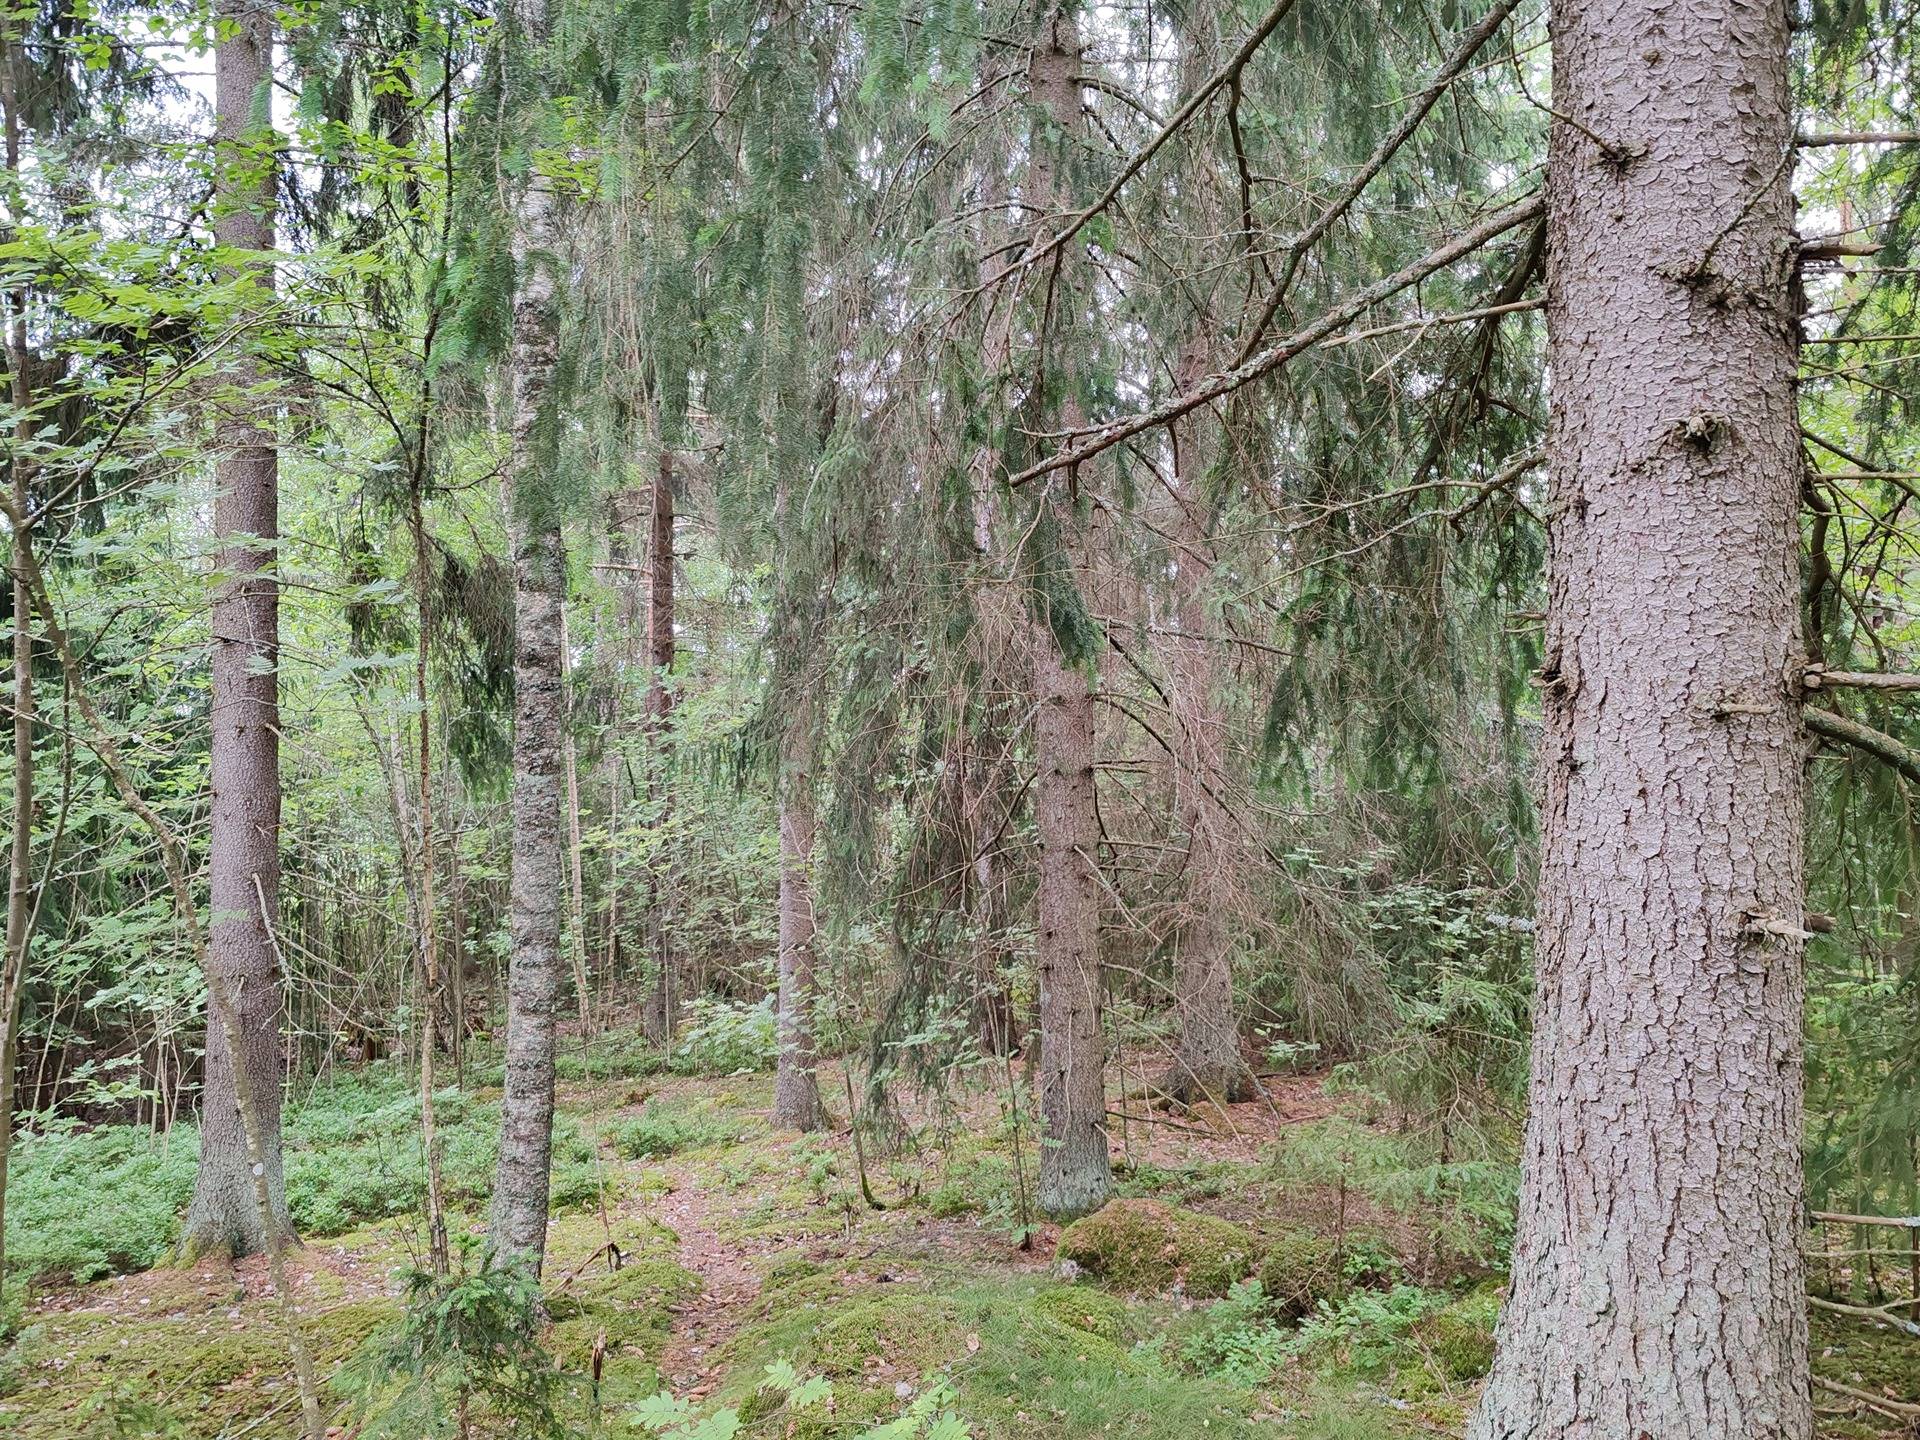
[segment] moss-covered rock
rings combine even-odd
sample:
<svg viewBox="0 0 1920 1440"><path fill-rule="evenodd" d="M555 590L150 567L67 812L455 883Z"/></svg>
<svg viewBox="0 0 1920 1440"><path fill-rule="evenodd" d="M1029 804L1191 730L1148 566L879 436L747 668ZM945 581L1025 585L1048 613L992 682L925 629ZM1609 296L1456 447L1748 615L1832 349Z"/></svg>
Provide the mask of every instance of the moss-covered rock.
<svg viewBox="0 0 1920 1440"><path fill-rule="evenodd" d="M1483 1377L1490 1370L1494 1355L1494 1335L1499 1307L1498 1297L1490 1292L1475 1292L1426 1317L1415 1326L1414 1336L1444 1378L1453 1381L1471 1381Z"/></svg>
<svg viewBox="0 0 1920 1440"><path fill-rule="evenodd" d="M1285 1318L1297 1319L1312 1311L1321 1299L1337 1300L1348 1288L1340 1254L1330 1240L1309 1230L1285 1230L1270 1240L1257 1270L1261 1288L1273 1308Z"/></svg>
<svg viewBox="0 0 1920 1440"><path fill-rule="evenodd" d="M1149 1199L1114 1200L1102 1210L1071 1225L1061 1234L1057 1254L1109 1287L1131 1293L1158 1292L1182 1281L1188 1294L1201 1298L1219 1297L1251 1271L1261 1248L1250 1232L1236 1224Z"/></svg>
<svg viewBox="0 0 1920 1440"><path fill-rule="evenodd" d="M1039 1292L1030 1303L1035 1312L1075 1330L1118 1345L1126 1329L1127 1308L1116 1299L1100 1291L1081 1286L1066 1286Z"/></svg>

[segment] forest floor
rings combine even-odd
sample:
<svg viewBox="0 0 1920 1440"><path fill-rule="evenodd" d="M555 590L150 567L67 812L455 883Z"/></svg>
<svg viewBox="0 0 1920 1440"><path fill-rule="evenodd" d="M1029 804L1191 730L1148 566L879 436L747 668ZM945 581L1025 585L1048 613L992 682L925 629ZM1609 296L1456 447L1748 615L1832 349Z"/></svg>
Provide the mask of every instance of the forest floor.
<svg viewBox="0 0 1920 1440"><path fill-rule="evenodd" d="M1219 1436L1343 1440L1459 1434L1490 1354L1501 1199L1475 1194L1470 1166L1443 1173L1400 1164L1392 1131L1312 1074L1266 1077L1254 1101L1169 1114L1114 1089L1117 1203L1065 1234L1024 1211L1038 1152L1003 1070L949 1083L940 1104L911 1109L897 1154L855 1150L842 1072L828 1065L820 1078L839 1128L809 1137L769 1131L770 1078L622 1075L617 1063L563 1083L542 1346L563 1373L556 1400L573 1433L643 1434L626 1420L634 1404L666 1389L700 1407L737 1407L750 1435L857 1436L938 1384L979 1440ZM274 1437L295 1434L299 1412L278 1311L261 1262L153 1267L81 1284L58 1282L53 1267L125 1269L155 1256L112 1232L161 1222L115 1211L107 1187L140 1179L165 1205L191 1167L68 1138L43 1156L25 1147L17 1249L50 1268L12 1317L17 1334L0 1362L0 1434L30 1440L82 1437ZM416 1175L404 1163L409 1097L399 1074L320 1087L289 1111L289 1194L308 1240L295 1257L296 1291L342 1437L429 1434L428 1389L409 1391L375 1361L402 1310L406 1274L421 1264ZM1883 1327L1817 1314L1816 1370L1889 1408L1833 1391L1818 1395L1827 1436L1903 1433L1902 1403L1920 1401L1920 1344ZM494 1092L477 1087L445 1104L456 1239L480 1236ZM791 1409L762 1385L769 1364L831 1383L822 1402Z"/></svg>

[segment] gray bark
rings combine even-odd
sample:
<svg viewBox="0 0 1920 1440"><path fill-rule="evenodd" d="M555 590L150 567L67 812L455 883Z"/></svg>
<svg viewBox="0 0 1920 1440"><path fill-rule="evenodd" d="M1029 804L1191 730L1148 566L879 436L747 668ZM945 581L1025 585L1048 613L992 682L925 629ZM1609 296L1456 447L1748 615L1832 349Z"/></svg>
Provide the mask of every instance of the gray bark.
<svg viewBox="0 0 1920 1440"><path fill-rule="evenodd" d="M14 428L15 450L8 463L12 537L12 807L4 957L0 957L0 1284L5 1278L5 1206L14 1116L19 1017L33 922L35 888L32 877L32 838L36 794L33 752L35 724L31 599L26 578L32 559L32 531L23 519L30 511L31 469L22 452L32 432L25 288L9 293L6 342L10 394L17 416ZM18 183L23 135L20 100L23 87L21 49L9 21L0 28L0 104L4 108L5 161L9 176Z"/></svg>
<svg viewBox="0 0 1920 1440"><path fill-rule="evenodd" d="M1812 1428L1800 1232L1803 728L1789 674L1798 671L1796 344L1787 155L1792 133L1786 6L1725 0L1634 0L1602 6L1555 0L1555 112L1549 166L1550 558L1535 1039L1518 1229L1495 1366L1469 1434L1479 1440L1806 1437Z"/></svg>
<svg viewBox="0 0 1920 1440"><path fill-rule="evenodd" d="M669 722L674 698L669 682L676 655L675 618L675 501L673 491L673 454L663 443L651 488L647 575L646 632L650 673L646 707L649 794L655 806L656 824L666 825L672 798L668 772ZM649 902L646 923L653 980L643 1022L650 1037L670 1041L676 1028L677 998L670 930L667 923L666 900L672 886L660 883L659 868L671 865L671 857L664 857L649 882Z"/></svg>
<svg viewBox="0 0 1920 1440"><path fill-rule="evenodd" d="M564 891L561 797L561 727L566 723L561 656L565 568L555 501L550 444L541 433L558 349L557 288L561 241L557 200L543 179L533 175L515 198L514 258L516 283L509 357L511 445L506 480L511 513L515 569L515 668L508 1011L500 1143L491 1213L491 1239L496 1255L538 1273L545 1258L555 1080L556 1011L561 984L561 897ZM513 8L518 35L508 41L533 49L546 41L546 8L541 0L523 0Z"/></svg>
<svg viewBox="0 0 1920 1440"><path fill-rule="evenodd" d="M1097 867L1098 829L1094 787L1094 724L1092 686L1086 671L1069 663L1048 625L1037 620L1030 629L1034 696L1035 812L1041 848L1036 898L1040 1044L1038 1077L1044 1136L1035 1198L1042 1211L1064 1219L1097 1210L1111 1194L1111 1173L1105 1126L1104 1043L1101 1020L1100 883ZM1031 63L1032 101L1064 138L1081 133L1080 46L1073 20L1055 8L1041 22ZM1034 134L1026 186L1028 203L1037 214L1035 243L1045 243L1062 203L1057 139ZM1047 476L1040 502L1053 508L1064 550L1079 550L1082 531L1063 475ZM1063 406L1069 428L1077 422L1077 405Z"/></svg>
<svg viewBox="0 0 1920 1440"><path fill-rule="evenodd" d="M1231 927L1237 854L1233 821L1220 797L1227 778L1227 730L1218 692L1214 647L1203 638L1211 627L1205 599L1214 561L1212 538L1214 508L1207 494L1207 455L1199 434L1209 421L1204 412L1176 429L1171 538L1174 543L1173 591L1176 634L1165 638L1178 748L1173 774L1176 819L1186 842L1184 912L1175 954L1174 983L1178 1030L1175 1057L1161 1086L1177 1098L1243 1099L1252 1091L1252 1074L1241 1053L1234 1001ZM1207 347L1197 336L1182 359L1178 384L1195 384L1207 369Z"/></svg>
<svg viewBox="0 0 1920 1440"><path fill-rule="evenodd" d="M780 857L778 971L778 1051L772 1123L779 1128L811 1132L825 1127L825 1114L818 1090L812 1010L816 995L814 940L816 930L812 878L815 831L812 761L814 742L809 704L800 704L785 736L780 789Z"/></svg>
<svg viewBox="0 0 1920 1440"><path fill-rule="evenodd" d="M183 1253L257 1254L268 1244L251 1174L234 1068L244 1066L257 1113L258 1136L275 1223L288 1231L281 1160L281 983L273 929L278 916L280 792L277 734L277 452L270 420L246 392L260 379L257 365L242 360L228 376L236 398L222 401L215 422L215 524L219 573L212 611L209 983L227 994L237 1025L239 1055L221 1024L208 1025L198 1173L182 1236ZM215 50L216 145L236 157L220 167L213 226L218 243L244 251L272 250L275 187L272 165L246 188L236 188L232 177L260 174L262 137L254 125L256 99L270 78L273 34L271 10L239 0L221 9L236 28ZM255 274L263 289L272 286L271 270L262 264Z"/></svg>

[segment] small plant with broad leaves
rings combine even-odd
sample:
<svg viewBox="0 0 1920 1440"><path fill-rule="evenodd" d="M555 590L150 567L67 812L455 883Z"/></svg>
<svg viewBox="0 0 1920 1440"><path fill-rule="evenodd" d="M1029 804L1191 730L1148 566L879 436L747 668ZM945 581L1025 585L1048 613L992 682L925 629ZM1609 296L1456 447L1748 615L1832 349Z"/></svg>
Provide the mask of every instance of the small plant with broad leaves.
<svg viewBox="0 0 1920 1440"><path fill-rule="evenodd" d="M747 1405L699 1413L690 1400L663 1391L634 1407L627 1418L642 1432L668 1440L733 1440L739 1436L787 1434L799 1415L825 1407L833 1395L831 1383L820 1376L803 1376L784 1358L766 1366L757 1393ZM952 1408L957 1398L949 1385L940 1380L923 1387L900 1415L860 1432L856 1440L970 1440L971 1432Z"/></svg>
<svg viewBox="0 0 1920 1440"><path fill-rule="evenodd" d="M689 1023L671 1057L670 1068L684 1075L727 1075L772 1069L777 1055L776 1025L772 997L751 1005L709 996L695 996L686 1001L685 1010Z"/></svg>

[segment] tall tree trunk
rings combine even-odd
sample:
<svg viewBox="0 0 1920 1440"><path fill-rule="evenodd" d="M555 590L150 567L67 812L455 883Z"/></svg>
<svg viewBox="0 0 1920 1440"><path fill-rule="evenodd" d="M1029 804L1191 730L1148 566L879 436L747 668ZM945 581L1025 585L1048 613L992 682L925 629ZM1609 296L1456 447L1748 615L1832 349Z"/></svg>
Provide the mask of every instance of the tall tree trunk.
<svg viewBox="0 0 1920 1440"><path fill-rule="evenodd" d="M591 980L587 968L587 948L582 827L577 758L572 721L571 648L563 599L559 612L560 631L558 648L563 709L560 737L564 781L569 907L567 952L576 991L576 1007L580 1019L583 1043L593 1035Z"/></svg>
<svg viewBox="0 0 1920 1440"><path fill-rule="evenodd" d="M1036 900L1041 1042L1039 1081L1044 1134L1036 1196L1040 1208L1059 1219L1084 1214L1104 1205L1112 1186L1106 1133L1097 815L1095 801L1093 692L1088 672L1070 661L1045 619L1031 624L1031 659L1034 696L1035 810L1041 852ZM1063 138L1081 134L1080 45L1071 15L1055 7L1042 22L1031 62L1032 100ZM1028 169L1027 200L1036 215L1035 240L1048 239L1062 207L1057 139L1035 134ZM1050 581L1046 592L1078 583L1071 557L1081 549L1081 528L1065 476L1049 476L1040 503L1049 508L1059 537L1053 560L1070 571ZM1062 407L1068 429L1077 423L1077 404Z"/></svg>
<svg viewBox="0 0 1920 1440"><path fill-rule="evenodd" d="M647 778L655 826L664 826L670 816L671 794L668 771L669 719L674 698L669 682L676 657L675 622L675 502L673 492L673 455L663 442L651 489L647 574L648 578L646 632L650 672L646 704ZM664 900L673 887L662 883L661 871L667 868L671 880L672 856L656 857L648 884L647 925L652 984L644 1019L648 1035L665 1043L674 1034L677 1004L671 940Z"/></svg>
<svg viewBox="0 0 1920 1440"><path fill-rule="evenodd" d="M974 569L967 584L971 612L970 647L979 693L970 695L965 685L954 685L952 703L958 730L960 828L972 871L963 884L971 936L972 1011L978 1044L983 1055L1006 1056L1014 1048L1014 1015L1004 970L1009 951L1006 935L1010 896L1001 836L1015 801L1006 799L1008 736L1012 729L998 682L1015 695L1025 689L1025 681L1009 676L1024 640L1016 598L997 570L1002 547L997 533L996 456L983 445L969 459L969 485ZM1002 263L1007 240L991 217L1005 215L1007 204L1005 176L996 172L984 184L991 201L982 208L978 237L978 281L984 288ZM1012 306L991 303L982 348L982 370L988 377L1005 378L1011 354Z"/></svg>
<svg viewBox="0 0 1920 1440"><path fill-rule="evenodd" d="M417 730L417 837L418 946L421 1031L419 1071L422 1141L427 1180L426 1203L430 1261L434 1275L445 1276L450 1268L435 1101L437 1030L441 1001L440 968L436 913L430 692L428 682L428 649L432 631L430 557L424 510L428 414L422 411L408 515L414 552L417 643L414 674Z"/></svg>
<svg viewBox="0 0 1920 1440"><path fill-rule="evenodd" d="M1550 557L1535 1033L1518 1228L1496 1363L1470 1432L1478 1440L1804 1437L1810 1433L1809 1362L1801 1256L1803 765L1796 547L1799 490L1787 6L1730 0L1633 0L1602 6L1555 0L1555 115L1549 162Z"/></svg>
<svg viewBox="0 0 1920 1440"><path fill-rule="evenodd" d="M561 656L565 571L548 429L542 424L558 350L557 289L561 242L557 199L541 177L529 176L515 200L514 252L516 283L509 357L511 445L507 477L515 565L515 713L513 755L508 1011L501 1141L492 1203L491 1240L497 1255L538 1272L543 1264L548 1211L555 1076L556 1009L560 987L563 874L560 733L565 720ZM503 42L523 48L522 64L547 41L547 11L543 0L519 0L512 11L517 32Z"/></svg>
<svg viewBox="0 0 1920 1440"><path fill-rule="evenodd" d="M1109 1196L1111 1177L1106 1131L1099 939L1100 887L1094 857L1098 839L1094 800L1094 726L1091 694L1085 672L1067 662L1045 627L1037 625L1032 649L1035 698L1036 816L1041 854L1036 902L1040 1040L1039 1085L1044 1134L1036 1196L1041 1209L1055 1218L1070 1218L1099 1208Z"/></svg>
<svg viewBox="0 0 1920 1440"><path fill-rule="evenodd" d="M11 400L16 410L15 445L7 470L14 523L12 527L12 815L4 953L0 958L0 1288L5 1280L5 1204L15 1105L15 1073L19 1051L18 1026L33 917L32 831L35 809L34 737L35 707L32 668L32 603L26 579L31 560L32 529L22 521L30 512L30 470L21 442L30 438L29 408L31 401L25 289L9 294L6 345ZM0 21L0 105L4 105L5 167L17 185L21 161L21 49L10 21Z"/></svg>
<svg viewBox="0 0 1920 1440"><path fill-rule="evenodd" d="M1176 1098L1242 1099L1252 1092L1252 1076L1241 1052L1234 1003L1231 956L1235 861L1233 821L1221 799L1228 754L1226 720L1220 705L1214 651L1208 639L1207 588L1213 572L1213 504L1207 492L1208 455L1199 434L1211 419L1203 412L1175 430L1172 537L1174 545L1174 634L1166 640L1178 749L1174 769L1175 810L1186 841L1184 917L1176 942L1174 982L1178 1032L1174 1060L1162 1084ZM1208 346L1197 336L1183 356L1177 383L1183 388L1198 382L1209 369Z"/></svg>
<svg viewBox="0 0 1920 1440"><path fill-rule="evenodd" d="M810 703L799 703L783 739L779 810L780 861L778 979L778 1051L772 1123L778 1128L808 1131L824 1128L825 1115L818 1089L812 1011L816 995L814 940L815 922L812 873L815 832L813 760L815 745Z"/></svg>
<svg viewBox="0 0 1920 1440"><path fill-rule="evenodd" d="M277 452L270 421L250 391L260 379L257 364L237 364L215 422L216 463L214 517L220 573L212 611L212 642L209 962L212 984L227 990L237 1020L240 1054L235 1054L221 1025L208 1026L198 1174L183 1229L182 1252L256 1253L268 1245L254 1196L234 1070L246 1068L275 1223L287 1229L281 1154L281 984L273 930L278 914L280 793L278 766ZM272 249L276 193L271 138L254 120L272 73L272 10L245 0L229 0L221 16L232 23L215 49L216 148L221 154L213 227L219 244L263 257L246 268L264 297L273 277L263 255Z"/></svg>

